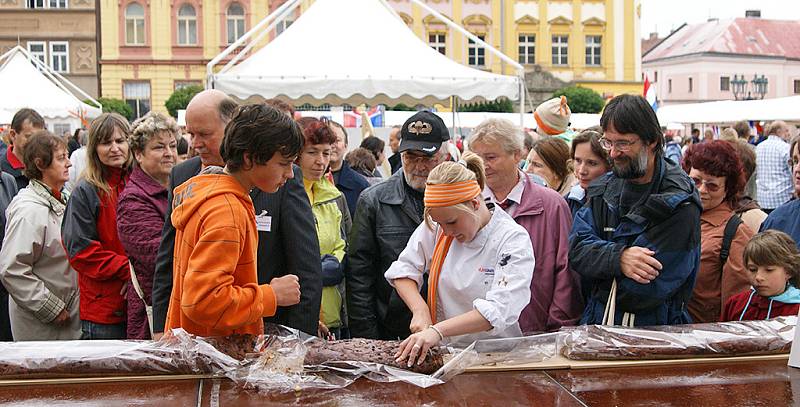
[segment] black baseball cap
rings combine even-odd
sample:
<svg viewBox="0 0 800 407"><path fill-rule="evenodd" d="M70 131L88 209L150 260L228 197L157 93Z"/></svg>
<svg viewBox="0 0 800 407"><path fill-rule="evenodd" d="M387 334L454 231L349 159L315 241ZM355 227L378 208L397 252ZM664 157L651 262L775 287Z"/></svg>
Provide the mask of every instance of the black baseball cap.
<svg viewBox="0 0 800 407"><path fill-rule="evenodd" d="M442 143L450 140L450 136L447 128L441 118L434 113L426 110L415 113L403 125L400 132L401 141L397 152L403 152L409 150L417 150L429 155L433 155L438 150Z"/></svg>

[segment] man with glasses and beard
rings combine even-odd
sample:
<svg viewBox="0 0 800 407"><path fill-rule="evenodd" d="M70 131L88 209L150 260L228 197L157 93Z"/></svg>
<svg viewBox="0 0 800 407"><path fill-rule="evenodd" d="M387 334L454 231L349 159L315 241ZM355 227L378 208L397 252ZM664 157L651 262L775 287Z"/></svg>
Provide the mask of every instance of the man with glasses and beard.
<svg viewBox="0 0 800 407"><path fill-rule="evenodd" d="M424 204L423 200L428 176L432 169L449 158L446 144L450 138L448 130L443 121L435 114L428 111L421 111L410 117L400 130L401 140L398 150L402 160L402 171L398 171L384 181L364 190L359 199L350 235L345 279L349 324L351 336L386 340L408 337L410 333L411 312L384 276L387 269L397 259L415 230L423 220ZM424 284L421 290L424 298L426 289Z"/></svg>
<svg viewBox="0 0 800 407"><path fill-rule="evenodd" d="M642 96L620 95L609 102L600 118L604 134L601 144L613 161L612 172L598 178L588 186L586 205L576 213L570 239L570 266L592 283L591 294L581 320L581 324L607 324L633 326L680 324L692 322L686 309L700 261L700 216L702 207L696 187L680 166L663 158L664 137L654 111Z"/></svg>

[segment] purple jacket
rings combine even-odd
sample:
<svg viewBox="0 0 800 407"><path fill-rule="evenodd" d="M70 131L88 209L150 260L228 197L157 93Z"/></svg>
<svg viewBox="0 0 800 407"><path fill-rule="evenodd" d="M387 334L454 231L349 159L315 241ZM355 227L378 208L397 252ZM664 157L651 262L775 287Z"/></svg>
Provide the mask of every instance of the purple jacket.
<svg viewBox="0 0 800 407"><path fill-rule="evenodd" d="M521 201L513 215L514 220L528 231L532 241L535 259L535 264L531 287L531 301L522 312L519 319L520 327L523 333L556 330L562 326L575 325L582 314L583 301L581 295L578 276L568 268L569 237L572 221L571 212L565 200L555 191L532 182L530 177L526 177Z"/></svg>
<svg viewBox="0 0 800 407"><path fill-rule="evenodd" d="M117 221L118 235L133 266L147 303L152 304L151 298L156 256L158 250L168 202L166 189L137 166L131 175L127 185L119 197L117 212ZM139 297L131 283L127 289L127 339L149 339L150 337L145 305Z"/></svg>

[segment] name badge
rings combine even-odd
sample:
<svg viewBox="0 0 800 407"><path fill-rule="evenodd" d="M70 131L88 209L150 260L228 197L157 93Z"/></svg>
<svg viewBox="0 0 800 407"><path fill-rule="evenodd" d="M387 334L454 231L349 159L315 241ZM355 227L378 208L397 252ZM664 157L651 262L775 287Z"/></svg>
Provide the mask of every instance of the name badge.
<svg viewBox="0 0 800 407"><path fill-rule="evenodd" d="M267 232L271 232L271 227L272 217L268 215L267 210L262 210L262 212L256 216L256 225L258 231Z"/></svg>

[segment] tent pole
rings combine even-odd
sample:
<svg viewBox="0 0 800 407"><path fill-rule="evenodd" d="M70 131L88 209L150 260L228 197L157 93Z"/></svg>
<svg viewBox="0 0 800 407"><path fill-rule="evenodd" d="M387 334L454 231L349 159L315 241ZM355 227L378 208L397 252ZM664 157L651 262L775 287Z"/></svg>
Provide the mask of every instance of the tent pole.
<svg viewBox="0 0 800 407"><path fill-rule="evenodd" d="M525 100L526 86L524 78L524 73L522 76L518 76L518 80L520 81L520 118L519 116L520 123L520 127L524 129Z"/></svg>
<svg viewBox="0 0 800 407"><path fill-rule="evenodd" d="M223 73L229 70L234 65L268 34L279 22L284 21L287 16L294 11L295 7L286 8L283 13L275 17L272 21L256 38L249 42L245 48L240 52L236 54L234 58L229 61L218 73Z"/></svg>
<svg viewBox="0 0 800 407"><path fill-rule="evenodd" d="M453 136L457 135L456 128L456 114L458 102L458 97L454 95L453 97L452 95L452 104L451 108L452 114L452 118Z"/></svg>

